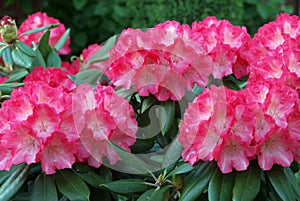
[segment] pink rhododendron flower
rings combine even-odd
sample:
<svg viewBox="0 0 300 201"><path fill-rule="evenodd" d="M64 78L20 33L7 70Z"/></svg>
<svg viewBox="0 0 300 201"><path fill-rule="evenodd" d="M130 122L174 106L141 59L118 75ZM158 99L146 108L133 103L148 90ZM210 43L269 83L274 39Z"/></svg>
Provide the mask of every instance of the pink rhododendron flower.
<svg viewBox="0 0 300 201"><path fill-rule="evenodd" d="M114 85L118 87L122 86L127 89L134 85L141 96L147 96L153 93L159 101L164 101L168 99L179 100L184 96L186 88L192 89L195 82L202 87L206 86L209 76L212 71L212 62L210 58L204 50L202 46L197 44L190 36L190 28L186 25L181 25L177 22L173 21L166 21L165 23L159 24L153 28L151 28L144 32L138 29L128 29L123 31L118 39L117 44L110 50L110 63L108 71L108 76Z"/></svg>
<svg viewBox="0 0 300 201"><path fill-rule="evenodd" d="M29 15L27 19L22 23L18 29L18 33L19 35L27 31L51 24L59 24L59 26L50 30L50 37L49 41L50 45L54 46L59 40L66 30L65 26L58 19L51 17L50 17L45 13L40 12L36 12L35 14ZM39 33L29 34L25 35L20 38L20 40L30 46L32 45L32 42L38 43L43 33L41 32L37 32ZM71 50L69 46L70 44L70 38L68 38L68 39L64 45L58 52L59 54L63 54L64 55L69 54Z"/></svg>
<svg viewBox="0 0 300 201"><path fill-rule="evenodd" d="M56 169L70 168L75 161L75 155L77 151L74 147L78 145L79 135L76 131L72 114L72 90L76 87L72 82L68 82L67 74L60 69L56 68L47 68L46 70L42 67L37 67L24 79L24 86L16 88L11 94L10 99L3 102L0 113L6 114L0 118L0 123L1 137L0 135L1 148L7 149L7 152L1 152L0 155L3 159L2 169L8 169L11 164L17 164L25 162L28 164L41 162L43 170L46 174L50 174L54 173ZM7 156L10 156L9 161Z"/></svg>
<svg viewBox="0 0 300 201"><path fill-rule="evenodd" d="M249 82L254 82L260 77L263 79L274 79L274 82L282 82L290 86L298 91L300 90L299 46L299 39L300 35L298 31L300 28L300 18L297 16L292 16L286 13L284 13L277 16L277 19L259 28L258 33L255 34L254 37L249 44L249 51L247 55L247 61L249 61L251 74L250 75Z"/></svg>
<svg viewBox="0 0 300 201"><path fill-rule="evenodd" d="M275 163L286 167L290 165L294 159L298 157L298 151L300 147L299 138L300 119L299 110L299 99L296 91L280 82L275 84L271 82L259 82L257 83L249 83L244 90L237 91L233 91L223 87L219 87L211 86L211 89L205 89L188 107L185 112L183 120L180 124L180 133L178 138L184 149L182 155L183 159L193 165L200 160L208 161L215 160L223 173L231 172L233 168L239 171L246 170L249 164L249 160L257 158L260 166L263 170L270 170Z"/></svg>
<svg viewBox="0 0 300 201"><path fill-rule="evenodd" d="M206 50L213 61L214 66L211 72L214 78L221 78L228 75L233 73L238 78L245 76L248 74L247 68L248 64L246 57L248 49L248 45L247 44L250 40L250 36L247 32L246 28L232 25L229 21L225 20L218 20L216 17L210 16L201 21L197 22L193 22L192 27L191 34L193 39Z"/></svg>
<svg viewBox="0 0 300 201"><path fill-rule="evenodd" d="M133 145L135 141L135 136L137 129L137 121L133 118L134 112L131 106L126 100L114 93L113 87L97 85L96 92L93 87L87 84L83 84L78 86L78 87L73 95L73 115L80 118L74 119L76 127L79 133L81 141L81 148L76 155L79 161L87 161L91 166L98 167L102 164L104 155L109 161L111 165L115 164L120 158L114 150L109 144L109 141L130 152L129 146Z"/></svg>

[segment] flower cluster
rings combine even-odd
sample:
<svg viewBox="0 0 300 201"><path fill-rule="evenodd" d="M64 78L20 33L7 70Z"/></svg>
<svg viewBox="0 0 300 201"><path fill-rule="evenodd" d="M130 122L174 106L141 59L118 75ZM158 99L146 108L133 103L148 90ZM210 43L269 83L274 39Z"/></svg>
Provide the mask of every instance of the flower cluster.
<svg viewBox="0 0 300 201"><path fill-rule="evenodd" d="M111 158L114 152L106 144L108 139L109 140L125 149L129 150L129 146L135 142L135 134L137 127L136 123L132 116L131 106L124 100L120 97L116 95L111 87L106 87L98 86L96 93L92 87L83 85L78 88L69 78L67 73L58 68L51 68L35 67L32 73L28 75L24 81L24 87L19 87L12 92L10 100L4 101L0 111L0 142L0 157L1 161L0 165L0 169L9 169L12 164L18 164L24 162L28 164L40 162L44 172L48 174L55 173L55 169L71 168L75 161L79 161L83 162L88 160L90 165L97 167L101 165L100 158L106 156L115 163L119 158ZM86 138L93 142L94 147L101 155L94 154L94 150L89 150L90 146L82 146L82 143L86 143ZM93 101L94 106L82 107L88 101ZM82 129L78 130L78 125L83 122L88 122ZM80 116L76 109L80 108L86 108ZM93 99L84 99L86 92L90 98L96 97ZM131 125L130 129L123 128L125 124ZM73 104L74 100L81 105L76 105L75 109ZM114 102L119 105L112 108ZM76 121L78 117L80 117L80 122ZM93 160L98 162L89 162Z"/></svg>
<svg viewBox="0 0 300 201"><path fill-rule="evenodd" d="M59 24L59 26L53 29L50 34L49 44L53 46L55 46L61 37L66 31L65 25L61 23L58 19L50 17L45 13L38 12L31 15L29 15L27 19L22 23L18 29L18 34L20 35L25 32L29 30L35 29L46 25L55 24ZM33 42L38 45L39 40L43 33L41 32L40 32L32 34L24 35L19 39L23 42L30 46L32 46L32 42ZM70 46L69 48L70 42L70 38L68 38L68 39L64 45L57 53L65 55L70 53L71 51Z"/></svg>
<svg viewBox="0 0 300 201"><path fill-rule="evenodd" d="M118 39L117 43L110 52L110 62L108 72L108 76L112 81L115 86L122 86L127 89L134 85L141 96L147 96L150 94L154 94L158 100L163 101L170 99L175 100L179 100L184 96L186 88L192 89L195 83L201 87L205 87L211 74L217 79L236 71L239 77L245 75L242 63L246 61L240 56L245 48L241 48L251 39L245 28L231 25L228 21L224 20L219 21L215 18L208 18L202 22L195 22L191 28L187 25L182 25L175 21L167 21L154 27L148 29L144 32L138 29L128 29L123 31Z"/></svg>
<svg viewBox="0 0 300 201"><path fill-rule="evenodd" d="M250 75L249 82L254 82L258 79L273 80L276 82L282 82L299 91L300 91L300 81L299 58L300 54L299 49L299 39L300 35L299 31L300 27L300 21L298 16L290 16L289 14L283 13L278 16L276 20L269 23L259 28L258 33L255 34L254 37L249 44L249 49L247 59L249 63Z"/></svg>
<svg viewBox="0 0 300 201"><path fill-rule="evenodd" d="M231 172L233 168L239 171L246 170L250 160L257 159L260 167L264 170L270 170L275 163L288 168L294 160L299 162L300 138L299 125L300 125L298 88L299 76L299 64L297 34L300 24L300 18L283 13L275 21L263 26L249 43L248 54L244 54L244 58L249 62L249 70L250 76L246 88L238 91L230 90L224 87L217 87L213 86L209 89L205 89L189 106L180 125L180 131L179 140L184 148L182 156L185 161L194 164L200 160L215 160L223 173Z"/></svg>

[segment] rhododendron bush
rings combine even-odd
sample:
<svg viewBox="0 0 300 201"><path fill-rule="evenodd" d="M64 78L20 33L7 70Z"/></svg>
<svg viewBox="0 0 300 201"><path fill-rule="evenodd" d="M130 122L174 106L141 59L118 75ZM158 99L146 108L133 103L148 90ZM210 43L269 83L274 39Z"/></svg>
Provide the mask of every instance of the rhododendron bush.
<svg viewBox="0 0 300 201"><path fill-rule="evenodd" d="M169 200L191 201L196 200L300 200L300 92L300 18L283 13L274 21L259 28L258 32L251 38L245 27L235 26L226 20L220 20L212 16L188 26L175 21L168 21L146 29L135 29L129 28L110 38L103 44L90 44L80 55L72 56L70 60L63 60L61 56L71 54L69 31L58 19L50 17L45 13L38 12L31 15L18 27L12 17L4 16L0 22L0 84L1 94L0 127L0 200L106 200L164 201Z"/></svg>

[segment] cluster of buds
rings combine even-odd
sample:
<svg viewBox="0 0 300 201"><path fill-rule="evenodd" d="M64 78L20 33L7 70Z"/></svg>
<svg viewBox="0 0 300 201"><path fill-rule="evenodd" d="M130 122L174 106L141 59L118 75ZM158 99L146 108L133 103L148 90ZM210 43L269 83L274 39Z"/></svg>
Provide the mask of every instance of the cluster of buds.
<svg viewBox="0 0 300 201"><path fill-rule="evenodd" d="M3 41L7 43L11 43L17 39L18 34L18 30L16 25L15 20L8 16L4 16L0 21L0 34Z"/></svg>

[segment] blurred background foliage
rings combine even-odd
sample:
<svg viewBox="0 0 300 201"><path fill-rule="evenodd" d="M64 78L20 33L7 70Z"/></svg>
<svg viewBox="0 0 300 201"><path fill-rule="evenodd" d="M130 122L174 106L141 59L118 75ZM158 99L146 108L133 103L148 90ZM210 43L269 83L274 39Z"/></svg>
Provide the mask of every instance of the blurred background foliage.
<svg viewBox="0 0 300 201"><path fill-rule="evenodd" d="M246 26L251 35L257 32L258 27L276 18L276 15L281 12L287 12L293 14L297 14L297 6L298 1L270 0L74 0L70 1L54 0L0 0L0 17L6 15L10 15L16 19L19 25L29 14L39 11L47 12L48 16L58 18L67 28L71 28L71 46L73 55L79 55L84 48L93 43L101 43L114 34L120 33L123 29L131 27L136 28L144 28L151 27L166 20L176 20L182 23L190 24L194 21L199 21L203 19L207 16L213 15L220 19L226 19L236 25Z"/></svg>

